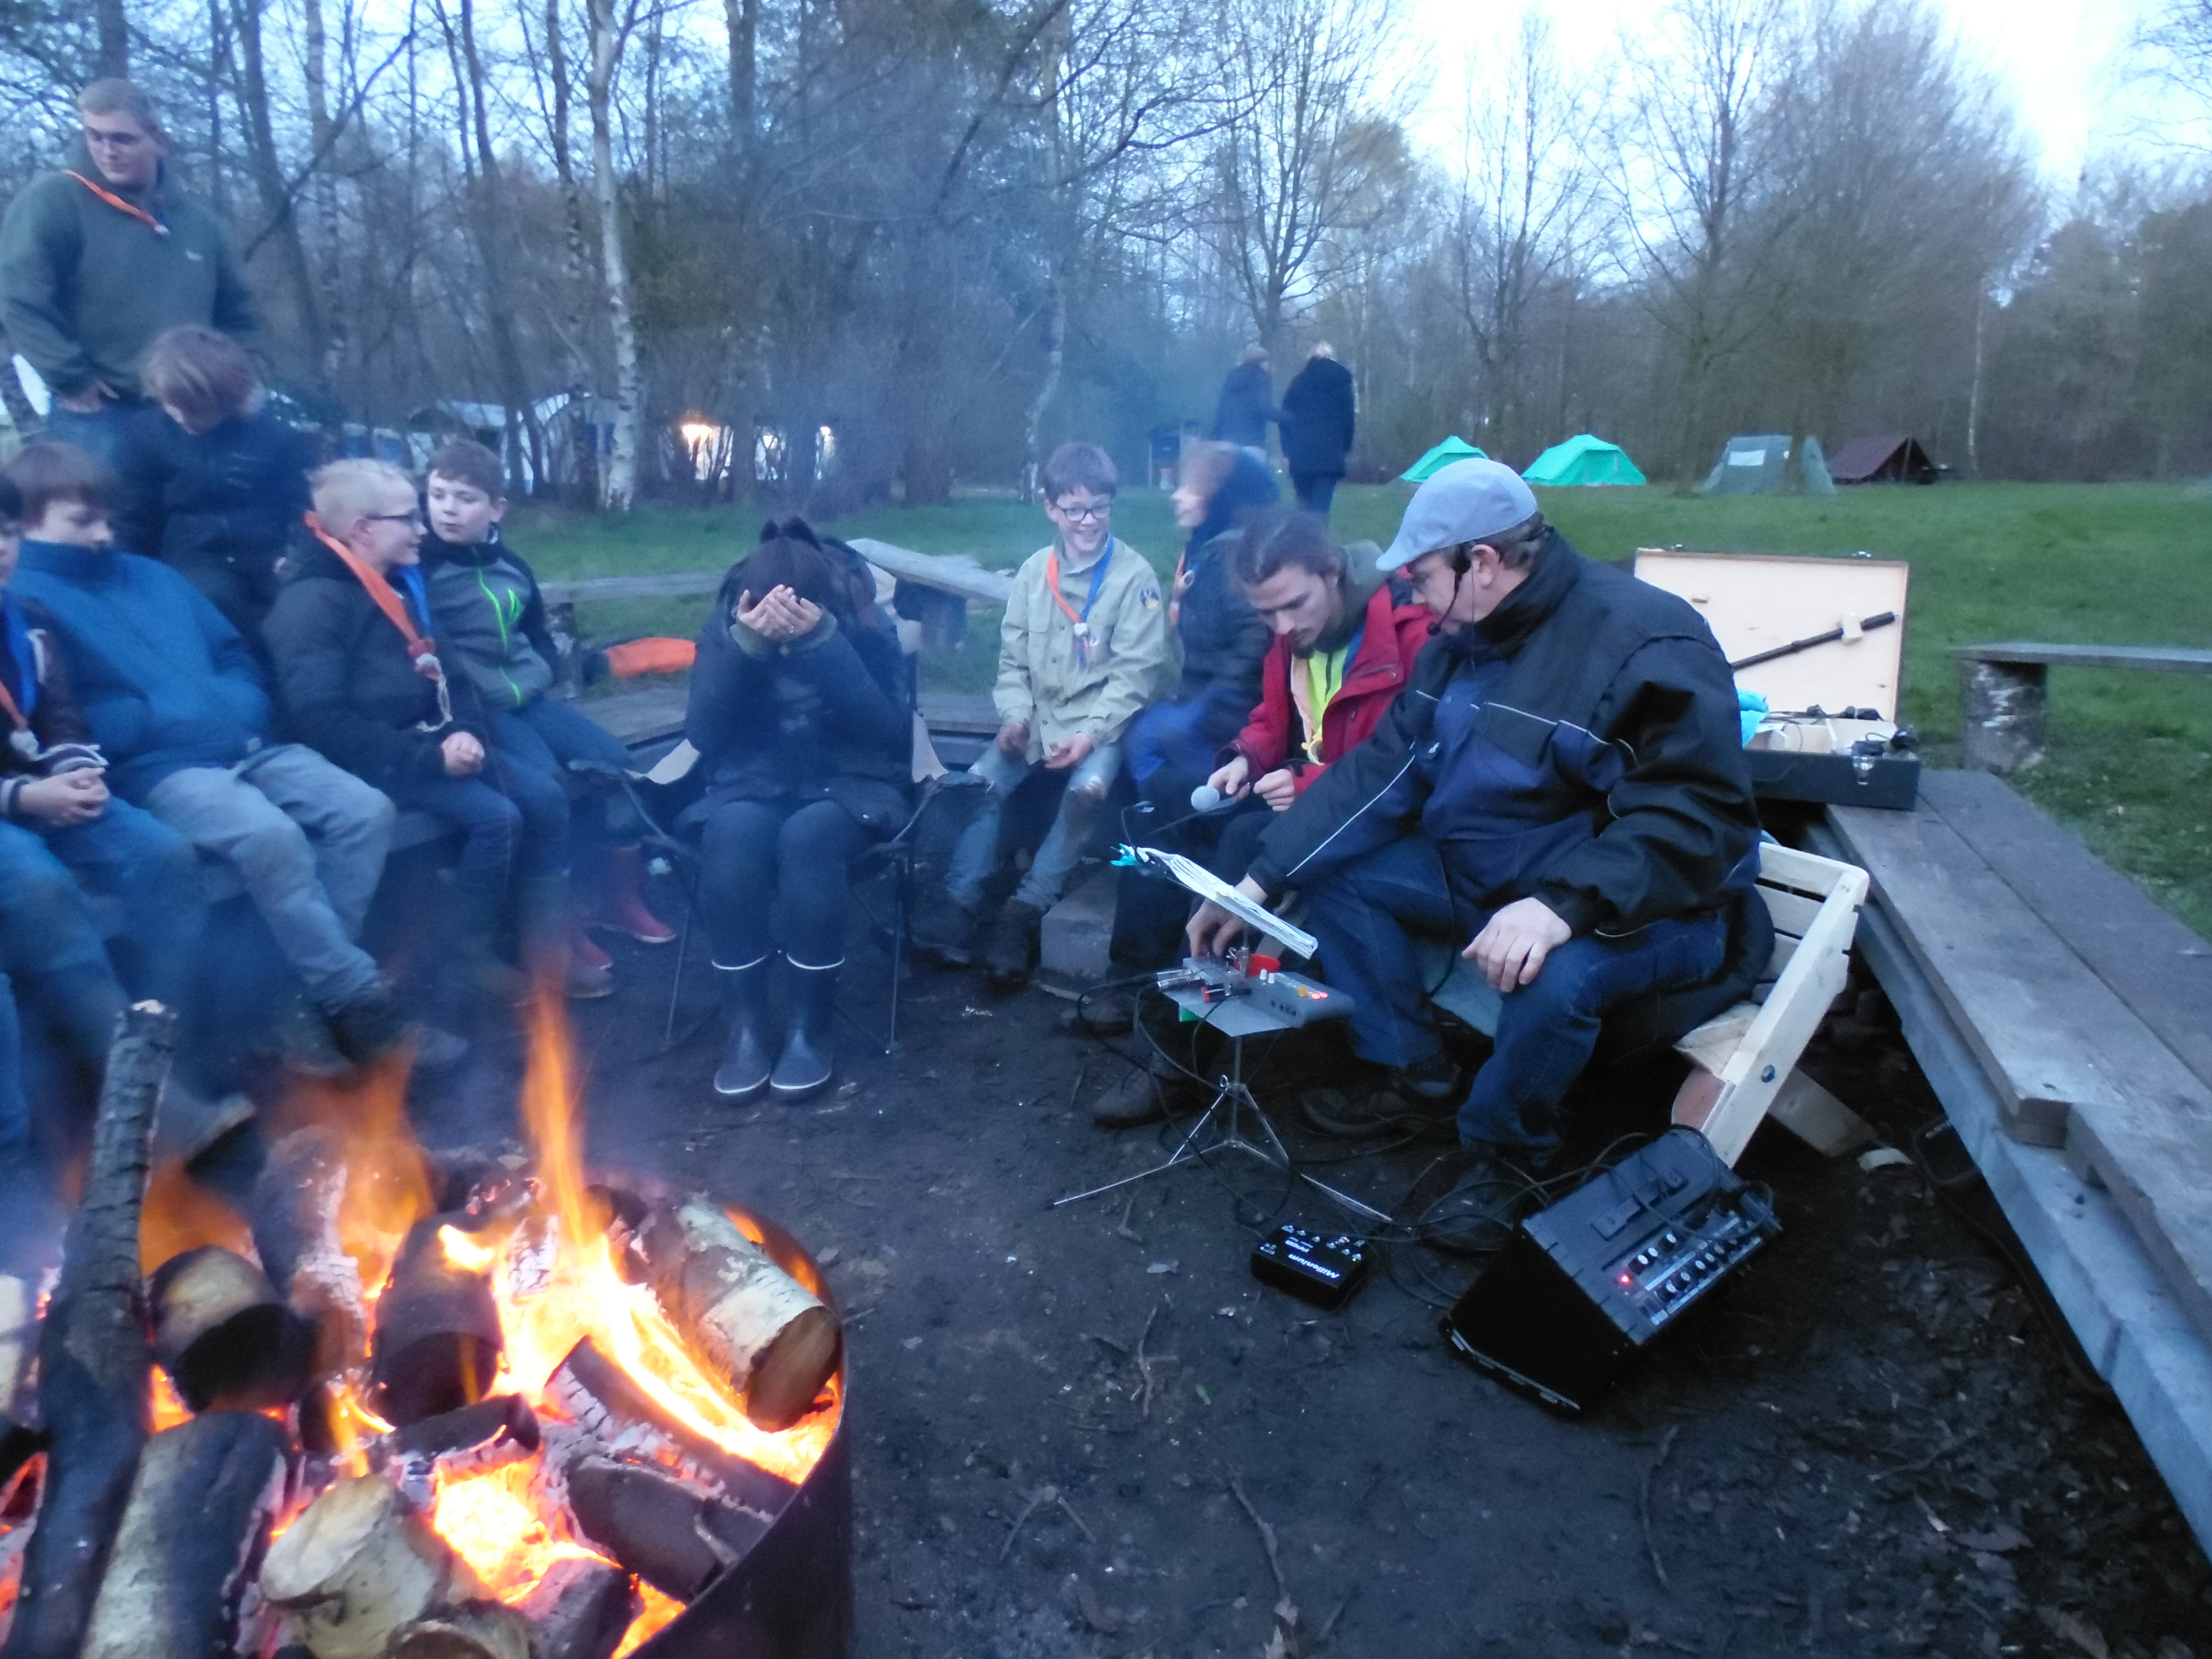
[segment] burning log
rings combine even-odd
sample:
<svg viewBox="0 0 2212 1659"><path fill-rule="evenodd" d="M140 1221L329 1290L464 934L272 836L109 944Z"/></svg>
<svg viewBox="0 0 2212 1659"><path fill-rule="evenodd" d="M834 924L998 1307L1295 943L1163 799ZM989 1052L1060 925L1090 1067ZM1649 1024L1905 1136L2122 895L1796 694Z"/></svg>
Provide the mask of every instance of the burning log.
<svg viewBox="0 0 2212 1659"><path fill-rule="evenodd" d="M641 1239L653 1291L666 1315L703 1359L729 1381L750 1420L770 1432L784 1430L805 1416L835 1370L841 1352L842 1333L835 1315L743 1233L724 1211L705 1198L693 1198L672 1207L656 1207L646 1219Z"/></svg>
<svg viewBox="0 0 2212 1659"><path fill-rule="evenodd" d="M315 1375L326 1376L357 1368L367 1346L368 1322L358 1267L341 1244L337 1223L349 1176L344 1146L334 1133L312 1127L289 1134L271 1147L251 1197L249 1218L254 1247L270 1280L296 1313L313 1323L318 1333L313 1366Z"/></svg>
<svg viewBox="0 0 2212 1659"><path fill-rule="evenodd" d="M312 1504L270 1547L258 1580L263 1596L287 1615L288 1636L319 1659L385 1659L404 1632L442 1611L485 1596L483 1587L404 1497L386 1480L372 1474L342 1481Z"/></svg>
<svg viewBox="0 0 2212 1659"><path fill-rule="evenodd" d="M502 1346L498 1312L487 1272L496 1261L496 1250L477 1243L450 1218L433 1217L417 1224L409 1235L376 1308L371 1361L372 1406L388 1421L406 1425L475 1403L484 1396L498 1370Z"/></svg>
<svg viewBox="0 0 2212 1659"><path fill-rule="evenodd" d="M155 1436L146 1445L90 1619L81 1659L200 1659L234 1650L241 1603L287 1489L288 1465L284 1432L276 1423L252 1413L221 1412L198 1417Z"/></svg>
<svg viewBox="0 0 2212 1659"><path fill-rule="evenodd" d="M479 1600L467 1602L415 1624L401 1633L392 1649L391 1659L532 1659L532 1628L522 1614L495 1601Z"/></svg>
<svg viewBox="0 0 2212 1659"><path fill-rule="evenodd" d="M718 1500L702 1488L656 1469L586 1455L570 1465L566 1474L570 1510L581 1532L622 1565L669 1595L689 1603L746 1554L769 1528L767 1519Z"/></svg>
<svg viewBox="0 0 2212 1659"><path fill-rule="evenodd" d="M544 1440L537 1417L520 1395L507 1395L423 1419L371 1441L366 1450L370 1467L391 1479L416 1505L428 1507L439 1480L461 1479L494 1470L535 1455Z"/></svg>
<svg viewBox="0 0 2212 1659"><path fill-rule="evenodd" d="M161 1005L148 1002L126 1009L110 1051L82 1197L67 1232L62 1270L40 1333L40 1407L51 1442L39 1521L26 1553L19 1600L3 1650L5 1659L76 1659L147 1436L151 1363L138 1255L140 1214L149 1172L149 1148L155 1109L173 1050L175 1017Z"/></svg>
<svg viewBox="0 0 2212 1659"><path fill-rule="evenodd" d="M21 1279L0 1274L0 1489L3 1489L28 1461L46 1443L36 1420L34 1390L31 1385L31 1362L36 1343L38 1322L37 1299L33 1287Z"/></svg>
<svg viewBox="0 0 2212 1659"><path fill-rule="evenodd" d="M153 1310L155 1355L191 1409L256 1410L296 1401L308 1384L316 1329L284 1304L259 1267L222 1246L210 1245L185 1252L156 1268L148 1285Z"/></svg>
<svg viewBox="0 0 2212 1659"><path fill-rule="evenodd" d="M770 1517L780 1514L795 1493L795 1487L772 1474L727 1451L666 1411L588 1337L580 1340L550 1378L546 1392L606 1453L654 1462L678 1462L687 1473L719 1487L736 1504Z"/></svg>
<svg viewBox="0 0 2212 1659"><path fill-rule="evenodd" d="M534 1659L609 1659L641 1608L632 1575L602 1561L571 1557L556 1562L519 1606L532 1628Z"/></svg>

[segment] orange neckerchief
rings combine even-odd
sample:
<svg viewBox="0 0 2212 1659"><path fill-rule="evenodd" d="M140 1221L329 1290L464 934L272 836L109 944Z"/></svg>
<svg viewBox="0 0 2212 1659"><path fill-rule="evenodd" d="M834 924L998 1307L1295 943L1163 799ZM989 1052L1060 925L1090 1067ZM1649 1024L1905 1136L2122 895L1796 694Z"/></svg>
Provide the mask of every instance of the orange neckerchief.
<svg viewBox="0 0 2212 1659"><path fill-rule="evenodd" d="M12 694L3 683L0 683L0 713L3 713L15 729L19 732L28 730L28 723Z"/></svg>
<svg viewBox="0 0 2212 1659"><path fill-rule="evenodd" d="M448 682L433 641L423 636L415 624L403 600L383 574L374 568L326 530L312 509L303 515L303 521L312 534L350 570L374 603L401 633L416 671L435 686L440 718L438 723L418 722L416 729L432 733L453 722Z"/></svg>
<svg viewBox="0 0 2212 1659"><path fill-rule="evenodd" d="M1168 619L1170 627L1178 626L1183 580L1186 574L1188 552L1178 553L1178 559L1170 586Z"/></svg>
<svg viewBox="0 0 2212 1659"><path fill-rule="evenodd" d="M143 222L159 236L168 236L169 228L149 213L137 207L87 176L69 169L64 169L68 176L74 179L105 204Z"/></svg>

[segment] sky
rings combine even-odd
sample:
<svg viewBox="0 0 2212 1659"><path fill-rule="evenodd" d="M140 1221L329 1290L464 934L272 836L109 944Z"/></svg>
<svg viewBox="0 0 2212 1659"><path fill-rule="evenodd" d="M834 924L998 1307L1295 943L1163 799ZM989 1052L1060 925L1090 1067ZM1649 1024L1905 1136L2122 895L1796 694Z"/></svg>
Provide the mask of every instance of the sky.
<svg viewBox="0 0 2212 1659"><path fill-rule="evenodd" d="M2121 74L2126 46L2146 0L1929 0L1950 21L1966 52L1988 64L2014 94L2022 126L2051 184L2070 185L2092 157L2147 143L2144 123L2156 100L2143 87L2127 85ZM1418 37L1444 48L1435 58L1440 84L1456 78L1445 64L1490 33L1511 27L1521 9L1516 0L1407 0ZM1624 24L1650 13L1654 0L1551 0L1557 40L1595 57Z"/></svg>

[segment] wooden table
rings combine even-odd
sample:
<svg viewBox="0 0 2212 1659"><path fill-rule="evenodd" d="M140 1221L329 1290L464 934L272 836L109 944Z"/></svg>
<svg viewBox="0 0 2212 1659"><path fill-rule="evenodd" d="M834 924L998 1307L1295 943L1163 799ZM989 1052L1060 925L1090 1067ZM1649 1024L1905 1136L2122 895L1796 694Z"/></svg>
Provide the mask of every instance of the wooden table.
<svg viewBox="0 0 2212 1659"><path fill-rule="evenodd" d="M1964 750L1967 767L2001 775L2033 765L2042 758L2048 702L2047 673L2052 665L2212 674L2212 651L2178 647L2132 647L2006 641L1953 647L1952 654L1958 665L1964 708Z"/></svg>

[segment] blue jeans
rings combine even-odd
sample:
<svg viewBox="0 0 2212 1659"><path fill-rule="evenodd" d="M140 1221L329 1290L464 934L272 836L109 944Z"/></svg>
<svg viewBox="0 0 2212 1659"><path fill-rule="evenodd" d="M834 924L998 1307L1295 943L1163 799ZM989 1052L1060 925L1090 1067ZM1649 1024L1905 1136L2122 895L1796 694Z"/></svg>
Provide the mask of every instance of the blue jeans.
<svg viewBox="0 0 2212 1659"><path fill-rule="evenodd" d="M122 923L114 950L122 981L133 996L159 1000L183 1015L197 976L197 957L207 914L200 882L198 854L189 842L149 813L125 801L112 799L100 817L85 823L38 831L48 849L90 895L116 903Z"/></svg>
<svg viewBox="0 0 2212 1659"><path fill-rule="evenodd" d="M126 1000L78 883L39 836L14 823L0 824L0 970L11 982L15 997L34 1014L34 1029L44 1028L58 1039L70 1080L65 1092L88 1103L97 1090L108 1047Z"/></svg>
<svg viewBox="0 0 2212 1659"><path fill-rule="evenodd" d="M492 717L492 745L515 762L555 781L567 799L566 823L573 838L604 845L635 846L641 829L613 775L629 769L628 747L602 726L571 706L550 697L539 696L518 711L505 711Z"/></svg>
<svg viewBox="0 0 2212 1659"><path fill-rule="evenodd" d="M1070 772L1067 787L1050 830L1038 849L1013 898L1042 913L1057 902L1079 860L1122 762L1117 744L1097 746ZM995 860L1001 811L1006 799L1041 764L1005 754L994 743L969 769L968 777L980 781L988 789L986 802L959 837L949 861L945 887L951 897L965 910L975 909Z"/></svg>
<svg viewBox="0 0 2212 1659"><path fill-rule="evenodd" d="M504 892L510 878L535 879L562 873L567 869L568 805L557 777L520 763L495 747L489 751L484 770L474 775L410 781L392 787L392 797L399 805L433 815L454 828L464 839L455 872L462 881L490 896Z"/></svg>
<svg viewBox="0 0 2212 1659"><path fill-rule="evenodd" d="M1551 951L1535 981L1504 995L1492 1054L1480 1068L1457 1116L1462 1142L1540 1152L1558 1144L1559 1103L1588 1063L1607 1013L1642 999L1711 981L1723 971L1728 947L1728 923L1718 915L1658 922L1620 939L1580 936ZM1418 1064L1439 1047L1412 939L1418 934L1443 937L1462 948L1486 926L1489 912L1458 913L1433 844L1407 837L1343 866L1307 890L1310 929L1319 939L1326 978L1353 996L1352 1047L1363 1058L1396 1067Z"/></svg>
<svg viewBox="0 0 2212 1659"><path fill-rule="evenodd" d="M0 1272L28 1277L60 1231L60 1217L40 1168L33 1145L24 1085L21 1027L12 988L5 974L0 974Z"/></svg>
<svg viewBox="0 0 2212 1659"><path fill-rule="evenodd" d="M264 750L234 768L196 767L172 774L149 790L145 805L153 814L198 848L230 861L282 951L319 1007L336 1012L382 991L376 962L355 944L377 888L397 814L384 794L301 744L282 744Z"/></svg>

